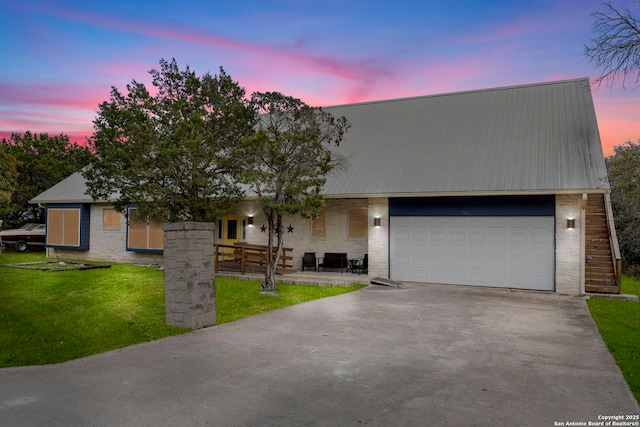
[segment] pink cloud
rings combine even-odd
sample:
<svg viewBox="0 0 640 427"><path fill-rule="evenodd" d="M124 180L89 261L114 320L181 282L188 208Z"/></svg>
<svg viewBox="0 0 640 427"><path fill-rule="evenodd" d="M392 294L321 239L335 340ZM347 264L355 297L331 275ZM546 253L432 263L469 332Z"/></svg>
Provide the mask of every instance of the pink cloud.
<svg viewBox="0 0 640 427"><path fill-rule="evenodd" d="M58 135L62 133L69 137L70 142L79 144L80 145L87 145L86 137L89 135L82 132L69 133L65 132L45 132L36 131L32 133L40 134L41 133L47 133L51 136L54 135ZM5 139L9 140L13 133L23 134L25 132L9 131L4 131L0 130L0 140Z"/></svg>
<svg viewBox="0 0 640 427"><path fill-rule="evenodd" d="M599 118L599 126L603 150L605 156L609 156L614 154L614 147L624 144L627 141L632 141L636 142L640 137L640 125L638 122L629 120L621 120L609 117Z"/></svg>
<svg viewBox="0 0 640 427"><path fill-rule="evenodd" d="M92 134L92 121L104 93L90 86L49 84L16 84L0 83L0 107L3 112L0 118L0 136L7 138L13 133L23 133L28 130L33 132L55 134L63 133L69 135L73 141L81 142L85 141L85 135Z"/></svg>
<svg viewBox="0 0 640 427"><path fill-rule="evenodd" d="M170 28L148 22L134 21L102 15L98 15L57 7L46 12L67 19L77 21L97 27L135 33L164 39L206 45L236 53L240 52L244 56L238 62L250 62L253 69L258 62L267 67L276 68L281 72L310 74L316 76L329 76L350 82L353 88L351 98L358 98L366 94L369 87L376 82L384 81L394 76L392 69L385 61L379 61L375 59L354 57L342 58L311 52L299 40L290 45L278 45L245 41L227 37L192 28ZM139 67L134 70L139 73Z"/></svg>
<svg viewBox="0 0 640 427"><path fill-rule="evenodd" d="M2 105L35 105L62 108L74 108L96 110L100 103L108 99L109 93L109 88L102 89L87 85L50 83L50 84L12 84L0 82L0 98Z"/></svg>
<svg viewBox="0 0 640 427"><path fill-rule="evenodd" d="M77 114L69 114L69 111L50 112L51 110L44 112L41 110L26 110L18 113L6 114L0 120L0 129L4 130L9 129L14 129L22 131L28 130L37 131L53 131L62 132L77 130L90 130L92 127L92 119L88 116L81 116Z"/></svg>
<svg viewBox="0 0 640 427"><path fill-rule="evenodd" d="M242 40L192 28L171 26L167 24L130 20L50 6L46 13L101 28L139 34L161 39L162 49L152 44L146 44L143 58L152 51L160 57L169 50L165 45L175 45L188 50L194 43L199 51L197 57L223 57L227 52L233 59L234 69L226 69L250 93L254 91L277 90L300 98L311 105L331 105L450 92L533 82L529 79L526 61L519 61L525 54L528 40L524 38L558 32L567 21L551 15L549 11L485 30L448 40L457 45L466 44L474 53L452 55L448 52L436 51L434 55L447 56L443 59L418 57L410 60L399 60L391 53L392 60L384 56L361 55L343 56L319 53L312 50L314 45L300 38L289 44L278 44ZM9 88L0 83L0 103L48 107L58 110L67 109L70 116L75 108L85 110L93 117L99 103L108 98L109 87L113 84L124 90L122 83L129 83L132 78L145 83L151 80L146 71L157 66L135 59L133 62L111 63L104 61L92 64L95 70L116 80L98 89L93 87L35 85ZM12 117L10 126L36 126L42 129L54 125L43 117L39 120L28 117L30 110L20 123L19 117ZM600 127L604 142L619 138L613 131L615 126L604 113ZM556 73L533 81L567 79L581 76ZM60 121L72 132L81 127L61 117ZM8 129L9 124L0 122L0 130ZM217 69L195 71L217 73ZM474 49L481 43L487 48Z"/></svg>
<svg viewBox="0 0 640 427"><path fill-rule="evenodd" d="M623 144L628 141L637 141L640 137L640 122L637 120L640 112L640 95L635 91L630 91L610 90L604 86L599 87L595 86L592 90L604 154L608 156L613 154L613 147Z"/></svg>

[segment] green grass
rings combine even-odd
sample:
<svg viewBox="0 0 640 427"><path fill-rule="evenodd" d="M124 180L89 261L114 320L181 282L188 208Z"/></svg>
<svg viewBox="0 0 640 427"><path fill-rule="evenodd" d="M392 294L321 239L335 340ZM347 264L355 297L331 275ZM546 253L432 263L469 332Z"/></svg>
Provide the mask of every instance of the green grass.
<svg viewBox="0 0 640 427"><path fill-rule="evenodd" d="M186 332L188 329L166 325L164 321L164 296L163 273L153 268L124 264L115 264L109 269L51 272L0 267L0 367L33 365L57 363ZM226 323L267 311L311 300L358 290L362 285L347 287L322 287L299 285L278 285L279 297L259 294L259 282L224 278L217 278L216 286L217 324ZM591 298L587 303L603 338L621 369L633 393L640 403L640 304L632 301L609 300L602 298ZM21 253L6 252L0 256L0 264L46 261L43 253ZM640 281L623 275L622 293L640 295Z"/></svg>
<svg viewBox="0 0 640 427"><path fill-rule="evenodd" d="M0 267L0 367L34 365L57 363L182 333L190 330L165 324L163 272L156 269L126 264L114 264L108 269L51 272ZM341 287L321 287L298 285L278 285L279 297L260 295L258 282L218 278L216 284L217 324L225 323L263 312L302 302L352 291L363 286ZM6 252L0 256L0 264L46 261L43 253L22 253Z"/></svg>
<svg viewBox="0 0 640 427"><path fill-rule="evenodd" d="M640 403L640 303L632 301L616 300L609 300L602 298L592 298L588 300L588 305L602 337L615 359L638 402ZM640 296L640 280L629 277L623 276L621 285L623 294L634 294Z"/></svg>
<svg viewBox="0 0 640 427"><path fill-rule="evenodd" d="M251 281L227 278L217 278L216 284L217 324L226 323L267 311L297 304L303 302L350 292L363 288L365 285L340 286L332 287L286 284L277 284L278 297L259 294L260 283L256 281Z"/></svg>

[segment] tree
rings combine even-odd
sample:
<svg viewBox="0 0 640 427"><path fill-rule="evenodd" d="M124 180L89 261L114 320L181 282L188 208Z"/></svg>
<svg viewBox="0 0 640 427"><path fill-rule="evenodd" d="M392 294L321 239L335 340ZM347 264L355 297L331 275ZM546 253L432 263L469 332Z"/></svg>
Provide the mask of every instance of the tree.
<svg viewBox="0 0 640 427"><path fill-rule="evenodd" d="M592 26L595 37L591 39L591 44L586 46L584 52L587 57L602 72L597 80L598 84L606 80L610 87L619 79L624 89L628 84L628 80L633 80L632 87L640 86L640 22L629 9L617 9L609 0L602 3L605 10L591 14L596 19ZM607 159L608 175L611 186L611 195L612 205L620 249L623 260L626 264L640 265L640 145L630 142L614 148L615 154Z"/></svg>
<svg viewBox="0 0 640 427"><path fill-rule="evenodd" d="M320 192L328 174L336 167L343 164L343 159L329 148L333 145L338 146L350 126L344 117L336 118L319 108L310 107L298 99L272 92L252 94L252 103L260 117L256 132L243 140L236 157L242 160L244 169L239 179L250 187L258 196L268 224L268 248L274 248L272 239L276 239L275 251L268 250L267 268L261 290L275 291L275 275L277 263L283 247L283 213L298 214L304 217L317 217L325 202Z"/></svg>
<svg viewBox="0 0 640 427"><path fill-rule="evenodd" d="M607 159L608 175L611 187L611 193L612 207L621 254L625 264L640 265L640 140L637 144L630 141L614 148L615 154Z"/></svg>
<svg viewBox="0 0 640 427"><path fill-rule="evenodd" d="M112 86L110 101L100 104L98 116L94 121L95 132L92 138L92 146L97 158L84 172L89 192L94 199L110 200L115 197L115 207L121 211L129 204L137 205L140 213L160 220L179 221L212 221L221 216L243 194L233 177L238 168L232 157L234 145L243 137L252 133L255 116L245 97L245 91L221 67L219 75L205 74L199 78L188 66L181 71L174 60L160 60L160 70L151 70L152 84L157 92L154 96L144 85L134 80L128 85L126 96Z"/></svg>
<svg viewBox="0 0 640 427"><path fill-rule="evenodd" d="M12 195L17 185L17 162L8 145L4 143L0 145L0 165L3 165L0 169L0 219L3 219L8 211L11 201Z"/></svg>
<svg viewBox="0 0 640 427"><path fill-rule="evenodd" d="M12 155L15 161L17 175L16 179L17 183L12 194L11 202L3 214L7 227L13 227L21 225L26 222L44 223L45 219L44 209L38 206L29 204L29 200L56 184L73 173L79 171L88 164L92 156L88 148L74 143L70 143L68 136L63 134L50 136L46 133L35 134L28 131L23 134L14 133L9 140L3 139L2 144Z"/></svg>
<svg viewBox="0 0 640 427"><path fill-rule="evenodd" d="M592 26L592 30L595 35L590 41L590 45L585 45L584 53L588 60L601 70L601 74L597 80L598 84L605 81L611 86L620 78L622 87L626 87L628 78L633 80L633 86L637 87L640 82L640 23L634 14L627 9L617 9L609 0L602 3L604 12L596 12L592 14L595 20Z"/></svg>

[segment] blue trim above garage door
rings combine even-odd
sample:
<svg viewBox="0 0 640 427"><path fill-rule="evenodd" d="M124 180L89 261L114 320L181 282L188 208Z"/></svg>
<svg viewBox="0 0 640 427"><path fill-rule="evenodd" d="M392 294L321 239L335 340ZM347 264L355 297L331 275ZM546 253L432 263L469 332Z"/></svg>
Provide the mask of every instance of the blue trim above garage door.
<svg viewBox="0 0 640 427"><path fill-rule="evenodd" d="M389 216L395 216L555 216L555 195L536 195L534 196L488 196L440 197L414 198L389 198Z"/></svg>

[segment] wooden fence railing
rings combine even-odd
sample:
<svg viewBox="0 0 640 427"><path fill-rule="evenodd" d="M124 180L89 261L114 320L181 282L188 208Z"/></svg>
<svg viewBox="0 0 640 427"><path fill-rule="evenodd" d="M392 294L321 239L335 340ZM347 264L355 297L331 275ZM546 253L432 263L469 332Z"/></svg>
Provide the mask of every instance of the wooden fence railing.
<svg viewBox="0 0 640 427"><path fill-rule="evenodd" d="M214 245L214 264L215 272L219 272L220 261L232 261L240 267L241 274L245 274L247 266L251 264L266 265L267 261L267 254L268 246L242 243L238 243L233 245L228 245L218 244ZM293 257L290 255L294 248L283 248L277 266L286 269L293 269ZM275 252L276 248L271 248Z"/></svg>

